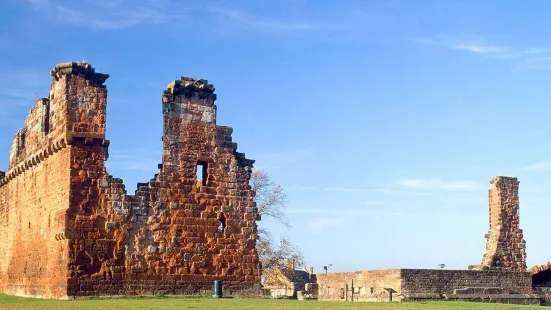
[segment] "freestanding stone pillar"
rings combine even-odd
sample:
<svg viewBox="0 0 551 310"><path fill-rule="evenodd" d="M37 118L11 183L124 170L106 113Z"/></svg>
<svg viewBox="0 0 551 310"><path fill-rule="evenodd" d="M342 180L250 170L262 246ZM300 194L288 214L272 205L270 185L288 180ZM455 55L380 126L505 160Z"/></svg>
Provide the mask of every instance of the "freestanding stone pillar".
<svg viewBox="0 0 551 310"><path fill-rule="evenodd" d="M490 181L491 187L489 190L489 232L484 236L487 238L486 251L482 260L482 268L499 269L504 269L512 271L526 271L526 261L525 242L522 231L519 227L519 202L518 189L519 181L513 177L497 176Z"/></svg>

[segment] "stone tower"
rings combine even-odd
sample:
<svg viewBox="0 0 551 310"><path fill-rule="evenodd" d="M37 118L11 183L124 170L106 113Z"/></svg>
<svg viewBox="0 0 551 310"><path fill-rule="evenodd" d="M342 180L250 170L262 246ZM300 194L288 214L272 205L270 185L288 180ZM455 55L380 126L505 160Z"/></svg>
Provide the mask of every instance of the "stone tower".
<svg viewBox="0 0 551 310"><path fill-rule="evenodd" d="M519 227L519 200L518 191L519 181L513 177L497 176L490 181L491 187L489 190L489 232L484 236L487 238L486 251L482 260L482 268L499 269L503 269L513 271L526 271L526 259L525 244L522 231Z"/></svg>
<svg viewBox="0 0 551 310"><path fill-rule="evenodd" d="M72 251L87 242L87 228L75 227L75 219L84 207L89 212L98 205L86 199L98 194L94 189L93 171L89 158L106 159L105 127L106 95L105 81L109 75L98 73L88 64L77 62L57 64L50 73L52 77L51 89L47 97L38 100L29 112L23 127L17 131L13 142L7 171L0 174L0 243L4 245L0 249L0 291L18 295L65 298L74 279L78 252ZM80 145L98 145L93 157L82 156ZM88 188L81 187L82 182L88 184Z"/></svg>

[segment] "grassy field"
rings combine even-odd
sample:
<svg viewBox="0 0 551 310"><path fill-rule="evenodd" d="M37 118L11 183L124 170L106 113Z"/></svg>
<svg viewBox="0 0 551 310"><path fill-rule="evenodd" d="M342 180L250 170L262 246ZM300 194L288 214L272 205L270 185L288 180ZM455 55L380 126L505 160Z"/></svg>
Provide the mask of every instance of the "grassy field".
<svg viewBox="0 0 551 310"><path fill-rule="evenodd" d="M213 310L222 309L226 310L239 309L320 309L445 309L459 310L464 309L485 309L508 310L517 309L544 309L536 306L526 306L495 304L459 302L401 303L362 303L340 302L301 301L285 300L247 299L223 299L201 298L136 298L114 299L98 299L65 301L24 298L0 295L0 310L13 309L67 310L93 310L114 309L118 310L131 309L162 309L166 310L179 309L206 309Z"/></svg>

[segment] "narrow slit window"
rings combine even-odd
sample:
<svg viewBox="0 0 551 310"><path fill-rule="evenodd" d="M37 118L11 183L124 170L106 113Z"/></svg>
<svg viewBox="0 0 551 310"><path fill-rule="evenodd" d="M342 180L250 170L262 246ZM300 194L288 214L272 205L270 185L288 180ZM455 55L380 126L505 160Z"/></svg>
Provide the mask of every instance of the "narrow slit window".
<svg viewBox="0 0 551 310"><path fill-rule="evenodd" d="M226 227L226 218L222 212L219 217L220 224L218 228L218 232L224 232Z"/></svg>
<svg viewBox="0 0 551 310"><path fill-rule="evenodd" d="M201 161L197 163L196 174L197 181L201 183L201 186L206 186L208 174L207 176L207 162L206 162Z"/></svg>
<svg viewBox="0 0 551 310"><path fill-rule="evenodd" d="M16 154L17 156L21 155L21 154L25 147L25 138L26 130L27 129L23 128L19 130L18 129L16 136Z"/></svg>
<svg viewBox="0 0 551 310"><path fill-rule="evenodd" d="M50 104L49 106L49 101L45 100L43 100L42 103L43 103L42 110L42 122L41 126L42 128L42 132L47 133L45 134L49 133L49 110Z"/></svg>

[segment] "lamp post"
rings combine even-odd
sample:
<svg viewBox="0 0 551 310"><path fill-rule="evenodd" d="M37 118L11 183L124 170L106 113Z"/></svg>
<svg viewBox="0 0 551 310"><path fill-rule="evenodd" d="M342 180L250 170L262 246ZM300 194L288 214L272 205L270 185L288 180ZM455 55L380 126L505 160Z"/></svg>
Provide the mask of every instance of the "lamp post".
<svg viewBox="0 0 551 310"><path fill-rule="evenodd" d="M329 265L323 266L324 271L325 269L326 275L327 275L329 267L332 267L332 264L327 264Z"/></svg>

